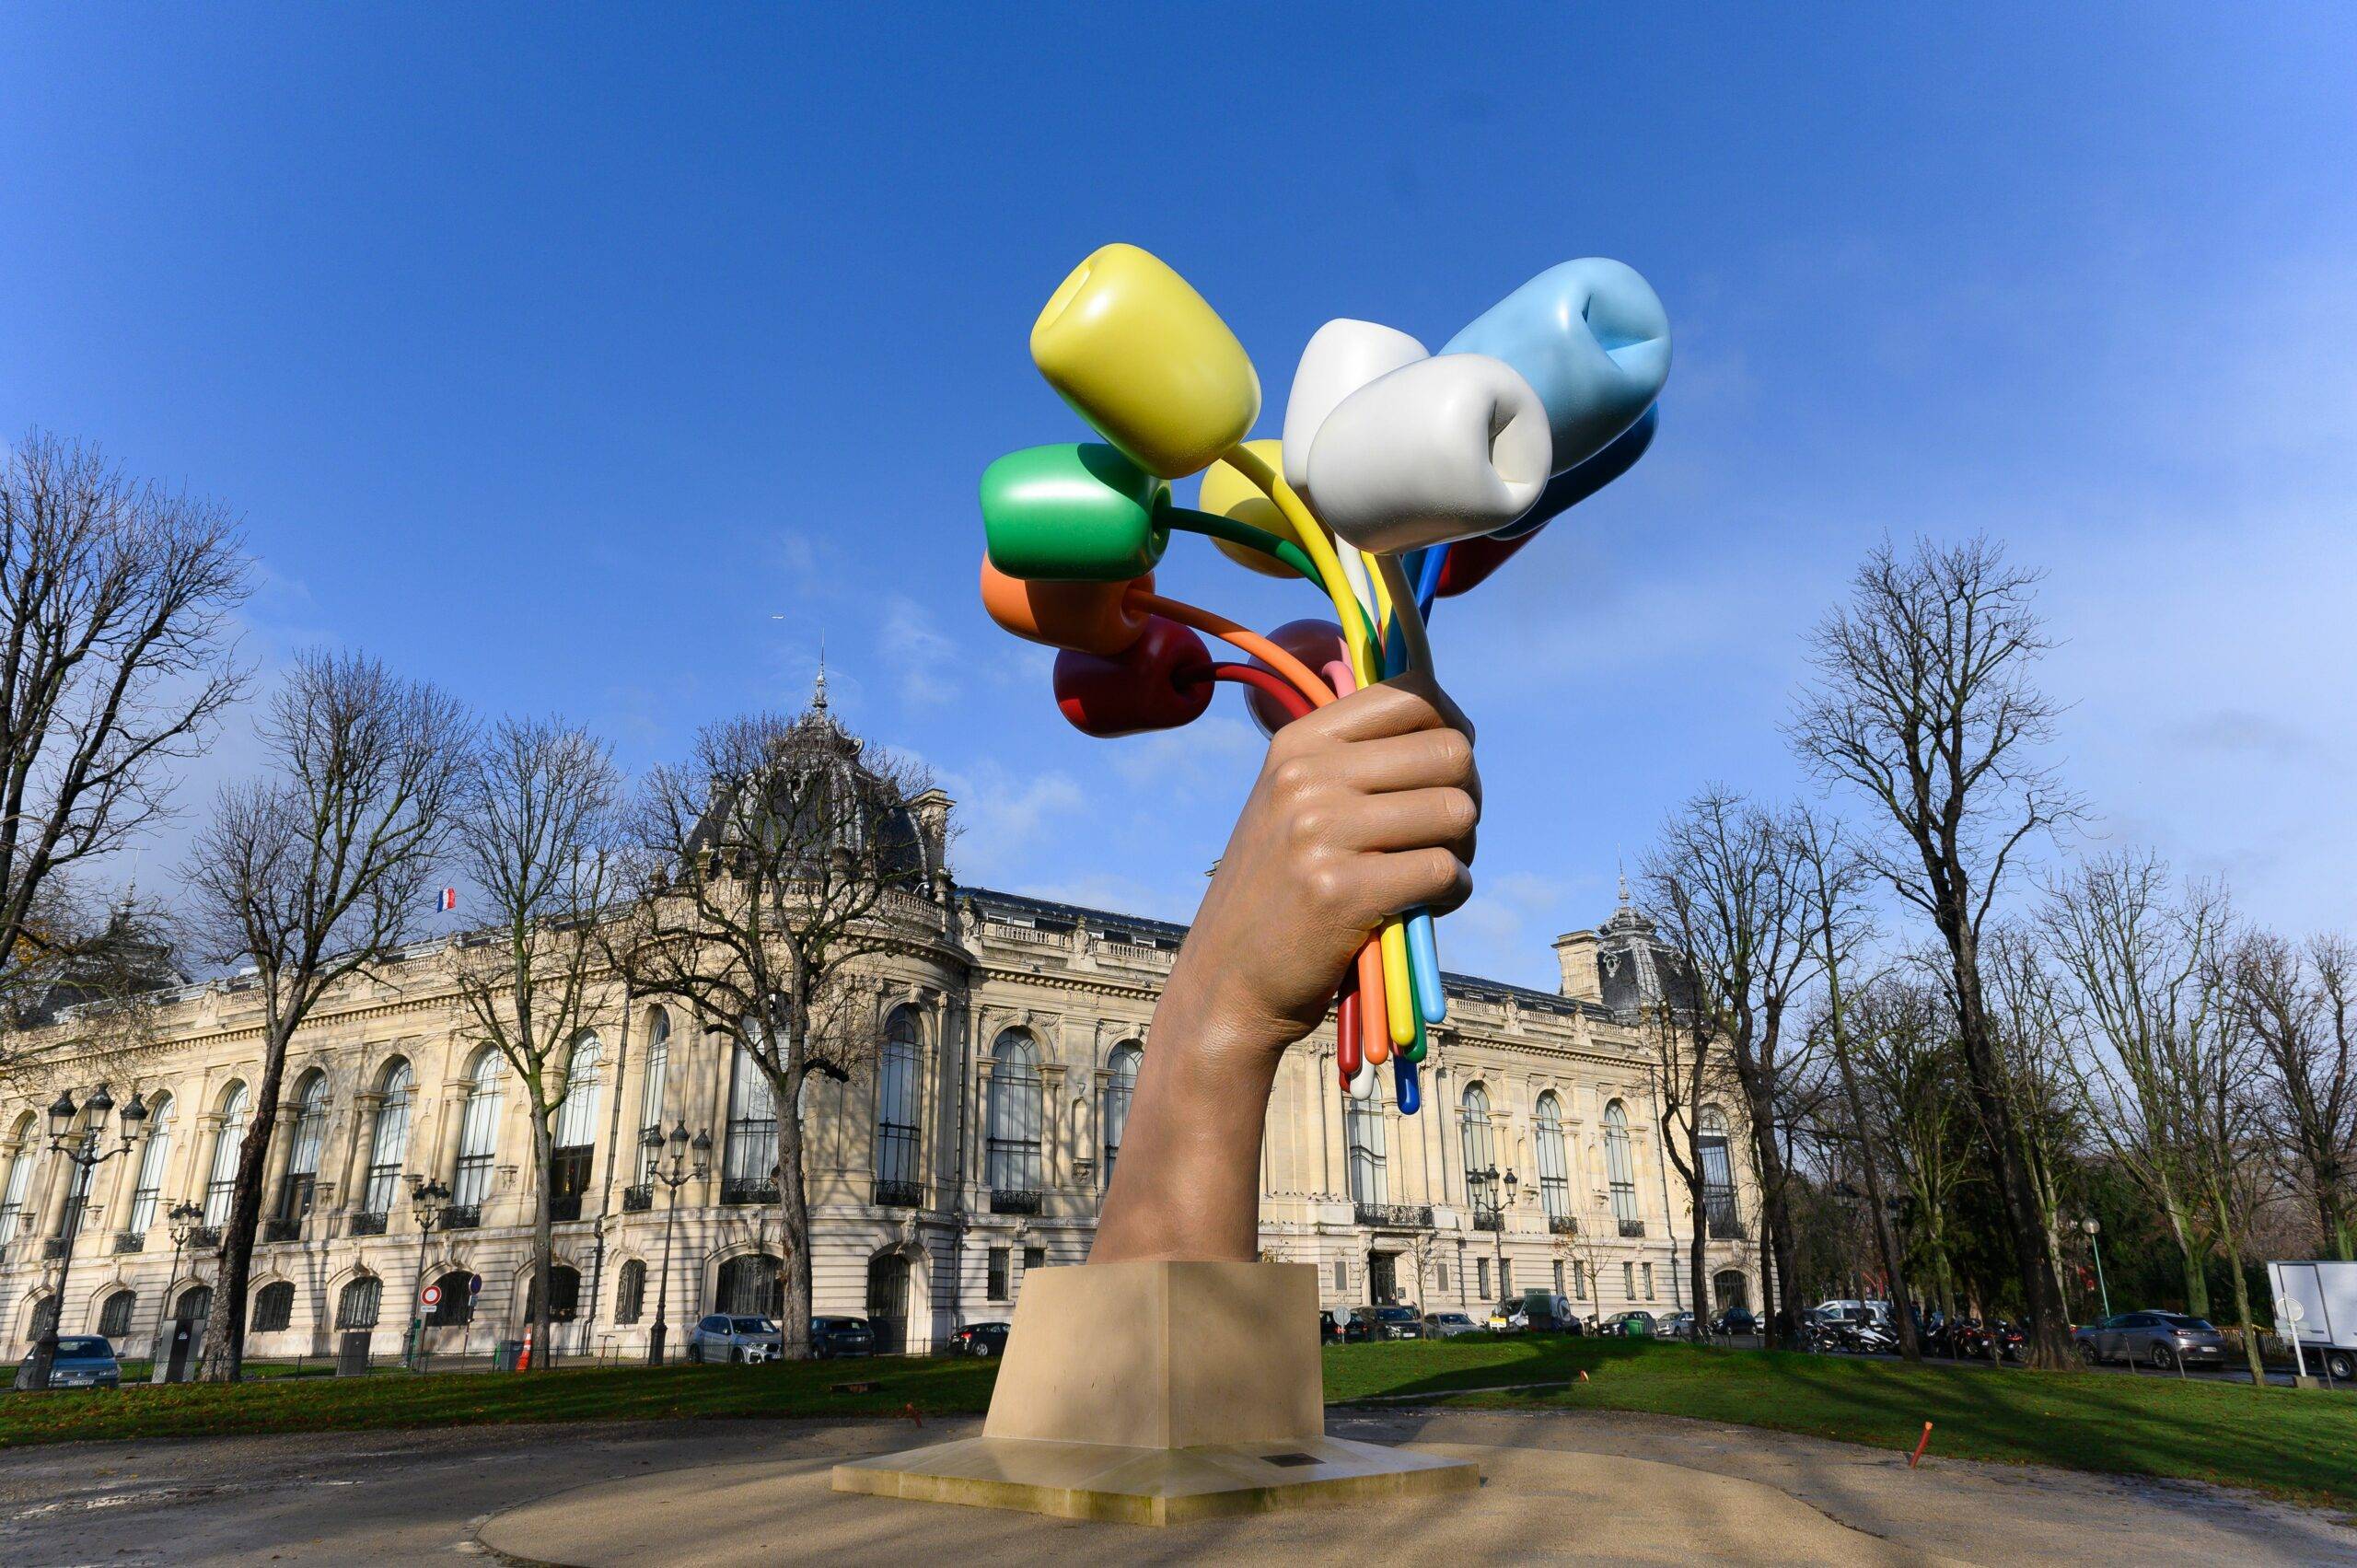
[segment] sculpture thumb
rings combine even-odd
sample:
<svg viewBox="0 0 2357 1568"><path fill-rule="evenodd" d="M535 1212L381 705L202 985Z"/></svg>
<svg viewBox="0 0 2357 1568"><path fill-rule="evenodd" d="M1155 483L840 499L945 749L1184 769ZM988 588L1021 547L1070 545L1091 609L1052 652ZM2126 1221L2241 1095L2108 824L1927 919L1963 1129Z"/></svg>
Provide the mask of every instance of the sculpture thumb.
<svg viewBox="0 0 2357 1568"><path fill-rule="evenodd" d="M1502 359L1521 373L1547 408L1556 472L1585 461L1636 422L1660 393L1670 366L1671 346L1667 315L1655 291L1633 268L1601 257L1562 262L1527 282L1450 339L1443 354L1478 353Z"/></svg>
<svg viewBox="0 0 2357 1568"><path fill-rule="evenodd" d="M1499 539L1513 540L1536 531L1552 518L1596 493L1627 471L1647 451L1659 424L1658 404L1653 405L1631 426L1594 457L1550 478L1536 505L1519 520L1496 533Z"/></svg>
<svg viewBox="0 0 2357 1568"><path fill-rule="evenodd" d="M1044 307L1029 335L1032 358L1051 387L1102 436L1144 468L1167 481L1200 471L1242 439L1259 414L1261 397L1257 375L1240 342L1202 296L1162 261L1138 247L1117 243L1099 248L1069 274Z"/></svg>
<svg viewBox="0 0 2357 1568"><path fill-rule="evenodd" d="M1341 402L1373 380L1408 365L1429 357L1429 351L1414 337L1381 324L1339 318L1322 325L1306 343L1294 377L1286 406L1283 436L1285 480L1297 491L1309 494L1307 458L1319 427Z"/></svg>
<svg viewBox="0 0 2357 1568"><path fill-rule="evenodd" d="M1321 424L1309 454L1307 472L1318 514L1334 531L1362 550L1390 554L1491 533L1514 522L1536 502L1550 470L1547 413L1528 384L1504 363L1483 354L1458 354L1422 359L1376 379L1343 400Z"/></svg>

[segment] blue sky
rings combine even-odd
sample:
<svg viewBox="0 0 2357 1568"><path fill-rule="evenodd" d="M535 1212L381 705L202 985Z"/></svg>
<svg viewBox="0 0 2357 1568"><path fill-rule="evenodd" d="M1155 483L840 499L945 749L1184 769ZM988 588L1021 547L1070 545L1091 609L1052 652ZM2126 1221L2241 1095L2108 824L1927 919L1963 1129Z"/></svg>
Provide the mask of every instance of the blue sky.
<svg viewBox="0 0 2357 1568"><path fill-rule="evenodd" d="M1800 671L1798 639L1881 534L1989 532L2048 571L2066 763L2108 834L2232 878L2247 912L2295 929L2350 924L2351 834L2357 308L2351 13L2324 8L1979 6L1945 17L1788 7L1385 7L1177 8L1140 20L1103 8L17 6L0 17L0 436L35 425L98 440L132 467L232 501L265 574L249 644L266 661L319 641L359 645L491 710L561 711L606 731L633 768L679 755L701 722L805 697L821 638L845 718L929 761L964 805L966 878L1183 918L1258 758L1238 706L1155 740L1088 742L1054 714L1043 654L999 635L975 606L975 477L1002 450L1079 434L1027 360L1028 322L1069 266L1108 239L1144 244L1192 278L1257 357L1274 435L1299 346L1329 316L1382 319L1436 343L1523 277L1568 256L1609 254L1643 271L1670 308L1678 354L1653 454L1435 623L1442 673L1480 725L1488 801L1477 902L1443 929L1450 965L1551 984L1547 937L1609 912L1616 855L1636 857L1668 807L1707 778L1780 796L1802 787L1775 727ZM1315 607L1181 541L1164 584L1262 625ZM252 756L239 726L190 780L192 804Z"/></svg>

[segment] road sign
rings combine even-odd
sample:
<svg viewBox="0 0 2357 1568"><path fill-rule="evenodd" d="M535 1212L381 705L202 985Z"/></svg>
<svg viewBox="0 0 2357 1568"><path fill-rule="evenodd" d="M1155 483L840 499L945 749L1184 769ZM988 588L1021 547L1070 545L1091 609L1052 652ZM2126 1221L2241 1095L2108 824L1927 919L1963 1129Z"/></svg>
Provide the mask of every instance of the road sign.
<svg viewBox="0 0 2357 1568"><path fill-rule="evenodd" d="M470 1274L469 1278L468 1292L470 1302L479 1295L482 1286L482 1280L481 1274Z"/></svg>
<svg viewBox="0 0 2357 1568"><path fill-rule="evenodd" d="M438 1284L427 1284L421 1293L421 1299L424 1305L429 1308L438 1306L441 1300L442 1294Z"/></svg>

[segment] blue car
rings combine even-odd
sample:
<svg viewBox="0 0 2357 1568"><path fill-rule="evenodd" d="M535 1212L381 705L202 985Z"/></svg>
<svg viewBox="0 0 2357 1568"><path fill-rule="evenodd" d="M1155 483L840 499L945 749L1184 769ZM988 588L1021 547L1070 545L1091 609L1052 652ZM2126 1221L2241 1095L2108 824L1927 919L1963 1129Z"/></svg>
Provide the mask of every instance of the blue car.
<svg viewBox="0 0 2357 1568"><path fill-rule="evenodd" d="M73 1388L118 1389L121 1382L121 1369L110 1342L100 1336L60 1336L52 1365L50 1386L52 1389ZM19 1390L30 1388L32 1354L29 1353L17 1368L14 1386Z"/></svg>

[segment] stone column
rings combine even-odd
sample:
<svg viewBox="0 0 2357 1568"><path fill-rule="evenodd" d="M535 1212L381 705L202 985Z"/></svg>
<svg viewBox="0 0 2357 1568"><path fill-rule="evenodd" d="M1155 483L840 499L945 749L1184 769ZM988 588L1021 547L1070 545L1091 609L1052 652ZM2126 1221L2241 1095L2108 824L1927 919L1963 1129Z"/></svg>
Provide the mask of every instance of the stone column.
<svg viewBox="0 0 2357 1568"><path fill-rule="evenodd" d="M272 1142L265 1153L262 1173L261 1213L264 1225L278 1216L279 1191L284 1173L290 1162L293 1140L293 1130L298 1119L299 1108L290 1103L282 1103L275 1111L272 1127L267 1131Z"/></svg>
<svg viewBox="0 0 2357 1568"><path fill-rule="evenodd" d="M441 1098L441 1118L435 1157L430 1167L421 1174L428 1180L452 1181L459 1156L463 1127L465 1102L470 1086L464 1079L445 1083Z"/></svg>
<svg viewBox="0 0 2357 1568"><path fill-rule="evenodd" d="M358 1212L364 1201L366 1157L363 1151L373 1142L377 1121L386 1097L378 1092L364 1092L354 1097L350 1133L346 1140L339 1188L340 1212ZM416 1128L410 1129L413 1137Z"/></svg>
<svg viewBox="0 0 2357 1568"><path fill-rule="evenodd" d="M196 1136L192 1140L194 1163L189 1173L186 1197L202 1208L206 1205L212 1168L216 1159L225 1124L225 1116L218 1110L205 1113L195 1119Z"/></svg>

